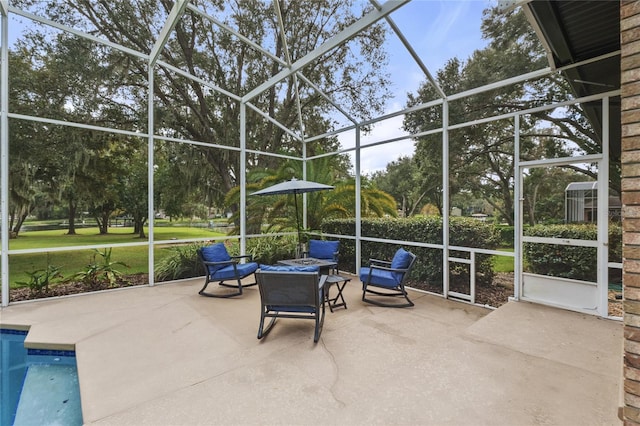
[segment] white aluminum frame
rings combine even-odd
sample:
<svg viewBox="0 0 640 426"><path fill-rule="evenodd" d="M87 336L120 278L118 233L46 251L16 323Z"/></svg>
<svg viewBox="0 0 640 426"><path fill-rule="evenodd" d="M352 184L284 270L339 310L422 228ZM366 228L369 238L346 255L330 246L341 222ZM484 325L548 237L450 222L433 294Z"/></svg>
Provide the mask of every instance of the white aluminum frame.
<svg viewBox="0 0 640 426"><path fill-rule="evenodd" d="M9 189L8 185L9 179L9 145L8 118L9 96L8 84L9 80L8 53L8 4L7 0L0 1L2 11L1 22L1 49L0 54L1 58L0 81L0 222L0 238L1 242L0 247L1 252L0 261L0 274L2 289L2 297L0 303L1 307L8 306L9 302L9 264L8 260L9 244L9 216L8 212L9 198Z"/></svg>
<svg viewBox="0 0 640 426"><path fill-rule="evenodd" d="M516 230L514 254L492 250L453 246L449 245L449 130L506 119L514 119L515 156L518 167L534 165L519 161L519 121L521 115L581 102L603 99L603 133L605 137L601 162L608 163L608 98L619 95L619 90L580 99L453 125L449 124L449 102L480 93L533 79L617 55L619 51L555 70L546 68L463 92L449 95L443 91L390 16L392 12L407 4L410 0L390 0L381 5L377 0L370 0L373 10L313 51L292 63L285 43L286 60L279 58L212 16L200 10L188 0L176 0L150 54L145 54L78 30L60 24L8 5L8 0L0 0L1 23L0 138L0 185L1 233L0 258L2 294L1 307L9 305L9 255L41 252L41 249L21 250L9 250L8 207L8 174L9 118L82 128L146 138L148 142L149 212L149 238L148 242L50 248L46 251L63 251L99 248L149 245L149 284L153 285L154 247L159 244L190 243L204 240L197 238L156 242L154 233L153 166L155 140L176 143L185 143L211 148L236 151L240 153L240 236L241 252L245 253L247 239L262 235L246 235L246 155L250 153L303 161L303 177L306 177L306 162L318 158L354 151L356 194L356 218L355 235L329 235L335 238L355 240L356 250L356 271L360 269L361 241L370 241L443 250L443 297L453 296L475 303L475 281L472 273L470 296L449 291L449 262L467 263L474 272L476 254L513 256L516 273L514 298L519 299L520 291L522 228L519 222L522 216L520 184L514 189ZM148 65L148 133L141 133L11 113L9 109L8 88L8 37L10 13L71 33L147 61ZM432 134L442 132L443 244L433 244L362 236L361 221L361 151L368 148ZM302 69L340 45L347 42L359 32L383 19L387 22L439 95L438 99L368 120L359 122L315 84L303 75ZM212 83L201 79L161 60L160 55L175 25L187 11L197 14L278 63L282 68L280 72L245 95L231 93ZM237 101L240 106L240 138L239 147L226 146L163 136L154 133L154 97L152 88L155 75L161 69L189 79ZM433 107L442 107L443 124L442 128L409 135L394 137L362 145L361 128L394 117ZM245 121L248 107L302 143L302 158L293 156L247 149ZM338 110L352 124L320 135L306 135L302 121L298 93L298 80L305 82ZM295 83L299 132L288 128L252 104L251 100L281 81L290 77ZM355 129L354 147L341 149L334 152L307 157L306 144ZM606 266L617 267L622 265L607 262L606 250L600 250L606 242L607 232L599 230L598 238L599 280L606 276ZM599 197L598 223L606 223L606 209L600 203L606 203L606 197ZM449 256L450 251L469 252L469 259ZM599 191L605 194L606 182L599 179ZM608 172L608 167L599 167L599 173ZM303 215L306 227L306 197ZM282 19L278 15L278 22L282 31ZM277 233L269 235L288 235L288 233ZM226 240L225 236L213 240Z"/></svg>
<svg viewBox="0 0 640 426"><path fill-rule="evenodd" d="M568 306L562 302L544 301L524 296L523 290L523 268L521 255L524 243L564 245L568 246L593 247L597 249L597 275L596 282L598 299L596 309L598 316L608 317L608 269L610 265L608 261L608 227L609 159L609 104L611 96L619 95L619 91L613 91L598 96L602 103L602 134L603 139L600 154L591 154L572 157L554 158L526 161L520 161L519 148L519 114L516 121L515 152L516 187L514 193L517 204L515 223L515 231L516 235L515 246L517 251L515 269L515 298L540 303L547 304L586 313L594 313L590 310ZM522 219L523 221L522 202L523 170L530 168L541 168L584 163L597 163L598 168L597 191L598 189L597 236L596 240L583 240L577 239L525 236L523 232ZM592 96L572 101L570 103L579 103L594 100ZM616 267L615 263L610 267ZM550 108L555 106L545 106Z"/></svg>

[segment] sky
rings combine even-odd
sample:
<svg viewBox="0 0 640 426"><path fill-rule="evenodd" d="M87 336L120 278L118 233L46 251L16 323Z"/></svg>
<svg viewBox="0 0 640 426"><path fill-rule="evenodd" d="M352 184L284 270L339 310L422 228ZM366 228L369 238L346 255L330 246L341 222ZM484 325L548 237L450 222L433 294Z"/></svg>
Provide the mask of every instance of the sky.
<svg viewBox="0 0 640 426"><path fill-rule="evenodd" d="M465 61L476 49L481 49L487 45L487 41L482 39L481 28L482 11L495 3L489 0L415 0L394 12L391 17L434 77L450 58L456 57ZM390 69L395 97L388 102L386 114L403 109L406 102L408 92L415 92L426 78L395 34L390 34L388 44ZM368 174L385 169L386 165L402 156L413 155L413 141L407 140L362 150L361 155L361 174ZM361 145L403 135L401 129L403 117L399 116L376 125L370 134L361 136ZM353 132L340 135L341 144L345 148L354 146L353 139Z"/></svg>

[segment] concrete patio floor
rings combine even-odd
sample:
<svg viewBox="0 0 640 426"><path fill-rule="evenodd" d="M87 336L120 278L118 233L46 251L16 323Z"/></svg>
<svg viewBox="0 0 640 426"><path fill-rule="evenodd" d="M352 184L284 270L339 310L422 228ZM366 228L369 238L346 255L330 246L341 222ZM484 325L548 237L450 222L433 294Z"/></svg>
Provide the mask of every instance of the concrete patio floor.
<svg viewBox="0 0 640 426"><path fill-rule="evenodd" d="M523 302L511 302L494 311L412 291L413 308L391 310L362 303L359 282L354 278L345 289L348 308L327 312L320 342L313 344L313 321L279 319L271 333L260 341L256 339L260 305L257 287L246 288L244 296L228 299L213 299L197 295L202 279L14 305L0 311L0 323L4 326L31 326L26 343L32 347L76 347L84 423L102 425L287 424L546 425L620 425L617 415L621 378L622 323Z"/></svg>

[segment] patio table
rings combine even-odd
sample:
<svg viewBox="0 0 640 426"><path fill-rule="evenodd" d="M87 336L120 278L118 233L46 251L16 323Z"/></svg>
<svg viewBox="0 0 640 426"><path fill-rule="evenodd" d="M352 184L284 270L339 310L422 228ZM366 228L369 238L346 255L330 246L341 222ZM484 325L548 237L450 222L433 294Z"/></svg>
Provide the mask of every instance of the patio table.
<svg viewBox="0 0 640 426"><path fill-rule="evenodd" d="M342 276L330 273L331 270L337 267L337 262L327 261L315 258L303 258L289 259L278 261L278 264L289 266L319 266L319 274L327 276L325 283L325 299L331 311L338 307L348 308L342 293L346 285L351 279ZM338 291L337 295L332 298L329 295L331 287L335 284Z"/></svg>
<svg viewBox="0 0 640 426"><path fill-rule="evenodd" d="M337 267L337 263L309 257L305 258L288 259L279 261L278 260L278 264L289 266L318 266L321 275L330 275L330 269Z"/></svg>
<svg viewBox="0 0 640 426"><path fill-rule="evenodd" d="M325 299L332 313L335 308L342 307L347 308L346 302L343 297L343 291L347 283L352 279L339 275L328 275L325 284ZM338 291L336 296L332 298L329 295L331 287L334 283Z"/></svg>

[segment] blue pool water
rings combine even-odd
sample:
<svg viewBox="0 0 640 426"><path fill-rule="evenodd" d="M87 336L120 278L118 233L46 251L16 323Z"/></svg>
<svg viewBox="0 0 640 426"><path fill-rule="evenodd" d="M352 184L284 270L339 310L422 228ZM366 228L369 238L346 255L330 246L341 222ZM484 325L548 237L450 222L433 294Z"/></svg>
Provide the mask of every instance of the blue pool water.
<svg viewBox="0 0 640 426"><path fill-rule="evenodd" d="M0 329L0 425L82 425L82 418L75 353L71 351L24 349L25 331Z"/></svg>

